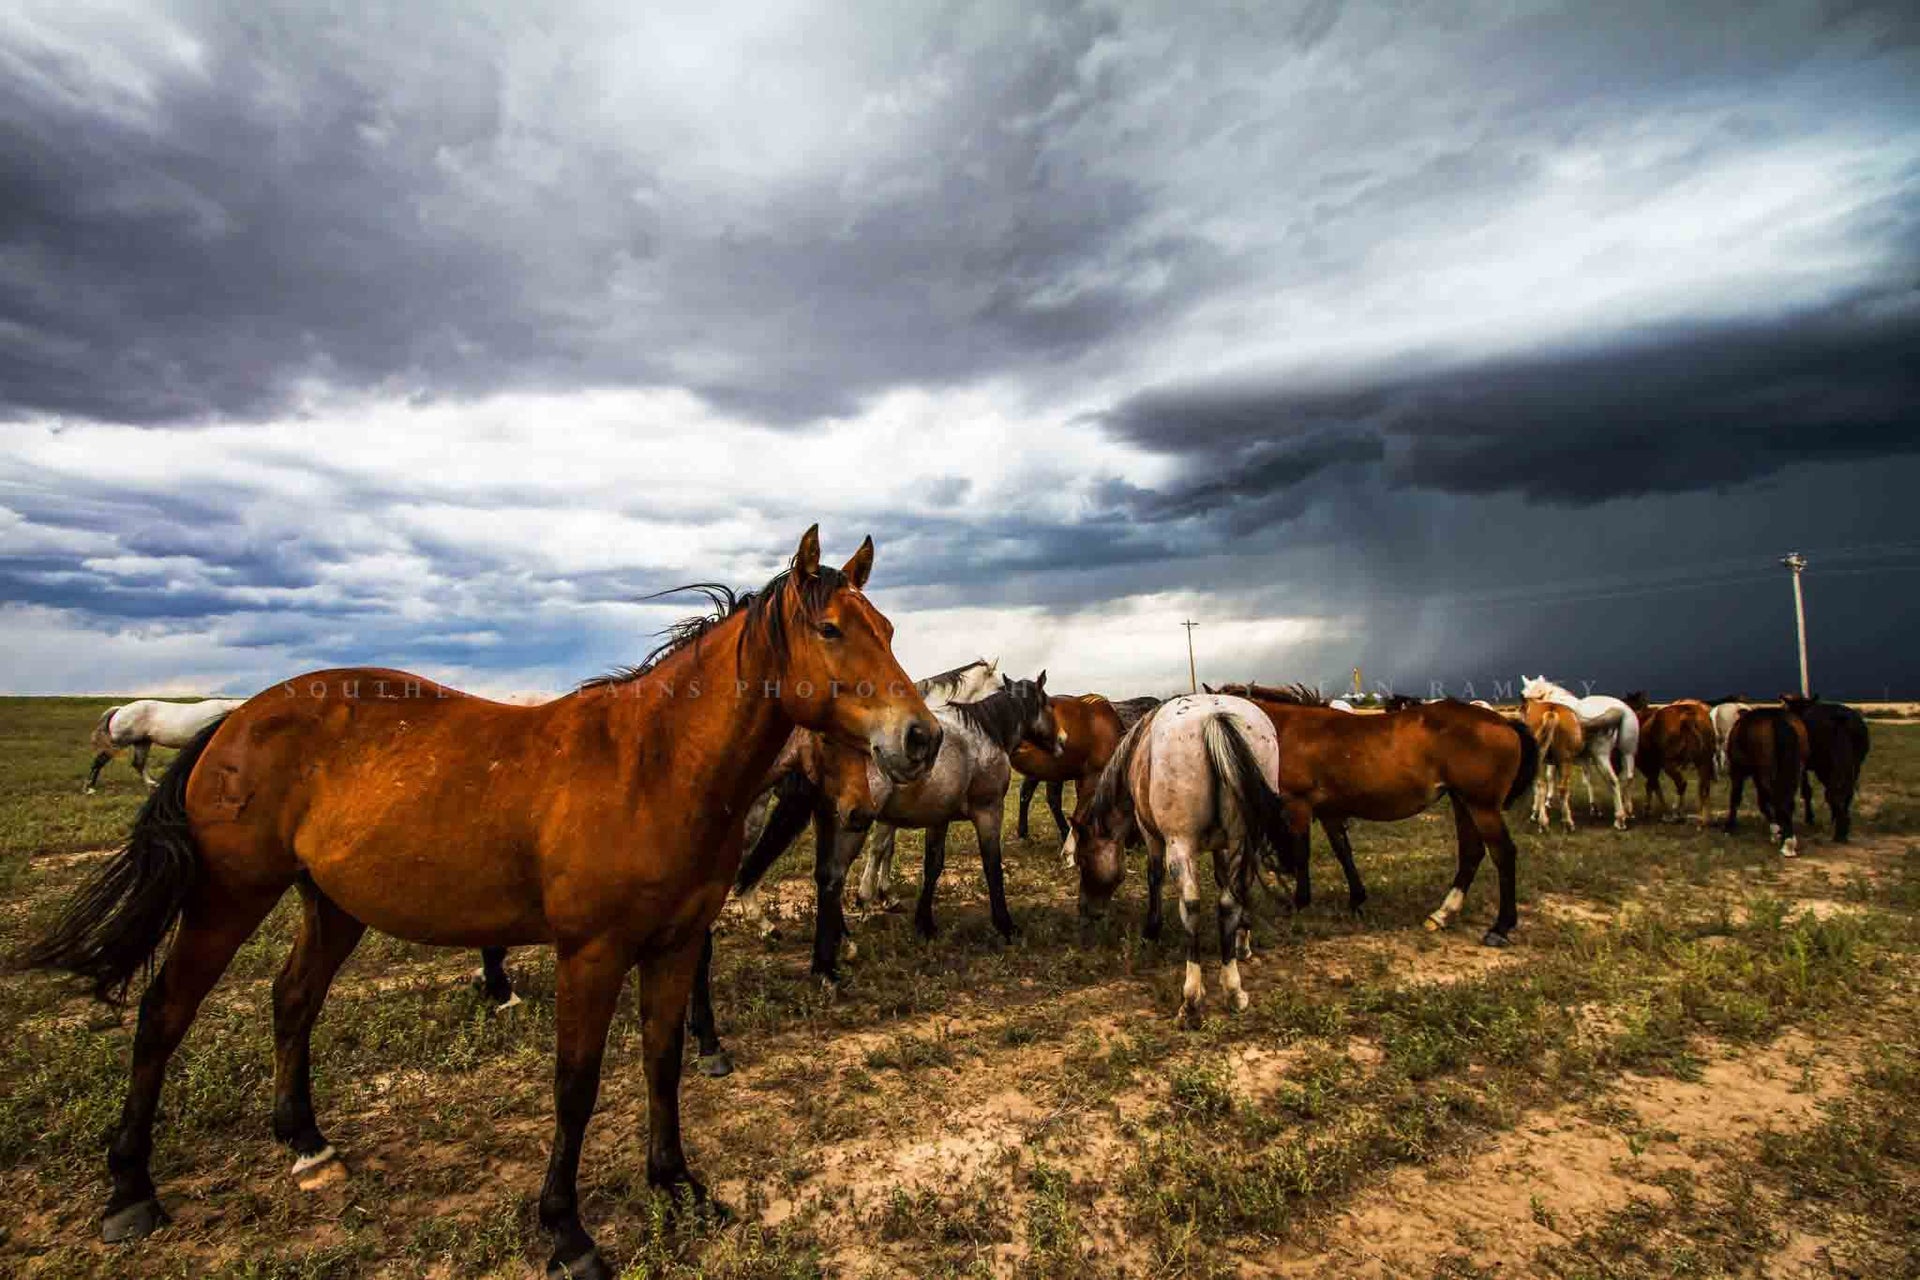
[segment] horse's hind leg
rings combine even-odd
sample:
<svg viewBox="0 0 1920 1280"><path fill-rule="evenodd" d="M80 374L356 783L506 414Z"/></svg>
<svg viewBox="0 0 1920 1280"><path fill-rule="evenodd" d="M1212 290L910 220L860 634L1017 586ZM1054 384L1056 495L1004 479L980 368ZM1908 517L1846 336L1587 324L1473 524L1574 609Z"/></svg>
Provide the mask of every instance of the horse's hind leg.
<svg viewBox="0 0 1920 1280"><path fill-rule="evenodd" d="M1022 776L1018 802L1016 835L1022 840L1029 839L1029 809L1031 800L1041 781L1033 776Z"/></svg>
<svg viewBox="0 0 1920 1280"><path fill-rule="evenodd" d="M293 1147L296 1157L292 1172L297 1180L338 1157L317 1126L312 1106L310 1080L310 1035L334 977L359 942L366 926L348 915L303 877L298 883L305 909L292 949L272 987L275 1047L275 1077L273 1131L276 1139Z"/></svg>
<svg viewBox="0 0 1920 1280"><path fill-rule="evenodd" d="M1217 920L1223 984L1231 1010L1238 1012L1247 1008L1249 1000L1242 986L1238 966L1238 945L1245 923L1244 903L1248 889L1247 880L1253 854L1243 846L1230 852L1216 852L1214 861L1216 882L1218 886Z"/></svg>
<svg viewBox="0 0 1920 1280"><path fill-rule="evenodd" d="M186 909L166 960L142 997L133 1045L129 1086L121 1116L109 1145L108 1163L113 1189L102 1223L102 1238L110 1244L141 1238L168 1221L156 1196L149 1169L153 1124L168 1061L196 1016L198 1008L238 950L271 909L285 885L214 900L215 889L203 884Z"/></svg>
<svg viewBox="0 0 1920 1280"><path fill-rule="evenodd" d="M1517 923L1517 848L1497 803L1475 809L1471 816L1474 832L1482 846L1491 853L1498 877L1499 905L1495 921L1483 939L1485 946L1504 947L1509 944L1509 936Z"/></svg>
<svg viewBox="0 0 1920 1280"><path fill-rule="evenodd" d="M1162 907L1163 887L1166 875L1166 851L1164 843L1155 837L1147 836L1146 883L1147 911L1143 927L1143 937L1149 941L1158 941L1162 932Z"/></svg>
<svg viewBox="0 0 1920 1280"><path fill-rule="evenodd" d="M1181 920L1187 936L1187 945L1183 997L1178 1017L1181 1025L1195 1028L1199 1026L1205 988L1200 963L1200 914L1201 904L1193 862L1196 850L1189 842L1178 838L1167 841L1167 861L1179 898Z"/></svg>
<svg viewBox="0 0 1920 1280"><path fill-rule="evenodd" d="M1486 852L1485 845L1462 799L1456 794L1451 797L1455 818L1457 846L1457 867L1455 880L1440 907L1430 914L1425 923L1429 930L1444 929L1461 906Z"/></svg>
<svg viewBox="0 0 1920 1280"><path fill-rule="evenodd" d="M482 968L475 976L480 989L495 1006L496 1011L503 1011L521 1004L521 999L513 990L511 981L505 969L505 959L509 949L505 947L487 947L481 949Z"/></svg>
<svg viewBox="0 0 1920 1280"><path fill-rule="evenodd" d="M815 820L816 864L816 916L811 973L829 982L839 981L838 958L848 931L843 906L846 876L854 858L858 855L872 824L871 816L856 810L845 814L816 814ZM849 939L845 945L849 960L856 955L855 945Z"/></svg>
<svg viewBox="0 0 1920 1280"><path fill-rule="evenodd" d="M688 1011L688 1025L696 1040L697 1066L701 1073L711 1078L722 1078L732 1073L731 1059L718 1039L711 990L711 974L713 947L713 933L710 926L705 935L697 964Z"/></svg>
<svg viewBox="0 0 1920 1280"><path fill-rule="evenodd" d="M1004 802L1003 794L997 803L974 810L970 816L981 855L983 872L989 895L991 918L995 928L1003 938L1011 939L1018 931L1010 912L1006 899L1001 842ZM1056 788L1060 784L1049 784L1050 788Z"/></svg>
<svg viewBox="0 0 1920 1280"><path fill-rule="evenodd" d="M1727 834L1734 834L1737 829L1738 813L1746 781L1746 771L1737 763L1731 763L1729 770L1729 801L1728 814L1724 829Z"/></svg>
<svg viewBox="0 0 1920 1280"><path fill-rule="evenodd" d="M1063 841L1069 829L1069 820L1063 805L1065 783L1057 781L1051 781L1046 784L1046 803L1056 823L1056 828Z"/></svg>

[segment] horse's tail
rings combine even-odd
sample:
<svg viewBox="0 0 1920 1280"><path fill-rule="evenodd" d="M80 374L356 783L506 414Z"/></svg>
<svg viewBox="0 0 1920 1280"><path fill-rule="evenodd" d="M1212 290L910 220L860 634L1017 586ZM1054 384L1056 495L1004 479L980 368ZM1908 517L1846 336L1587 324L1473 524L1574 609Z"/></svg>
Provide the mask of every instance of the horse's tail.
<svg viewBox="0 0 1920 1280"><path fill-rule="evenodd" d="M1523 723L1505 721L1506 725L1513 731L1519 740L1520 752L1519 769L1503 801L1503 808L1509 807L1532 786L1538 769L1540 758L1540 744ZM1542 718L1542 730L1548 730L1554 723L1553 718Z"/></svg>
<svg viewBox="0 0 1920 1280"><path fill-rule="evenodd" d="M192 836L185 794L193 769L221 721L215 719L178 753L135 819L127 843L76 892L53 927L25 950L20 967L64 970L91 981L94 997L108 1003L122 1003L135 972L151 966L152 958L182 912L200 874L200 851Z"/></svg>
<svg viewBox="0 0 1920 1280"><path fill-rule="evenodd" d="M1791 713L1776 710L1771 716L1773 787L1776 796L1785 798L1775 802L1784 804L1786 812L1790 815L1793 807L1793 800L1800 783L1800 775L1804 764Z"/></svg>
<svg viewBox="0 0 1920 1280"><path fill-rule="evenodd" d="M1222 712L1210 715L1203 726L1203 738L1213 776L1217 805L1224 819L1227 806L1231 805L1248 840L1260 854L1262 861L1278 861L1282 868L1297 875L1296 843L1288 821L1284 801L1269 783L1248 742L1232 716Z"/></svg>
<svg viewBox="0 0 1920 1280"><path fill-rule="evenodd" d="M1718 741L1711 722L1710 715L1688 715L1684 723L1683 753L1685 758L1693 762L1711 780L1716 776L1718 768Z"/></svg>
<svg viewBox="0 0 1920 1280"><path fill-rule="evenodd" d="M114 705L103 712L96 724L91 735L90 744L97 752L113 753L118 749L111 739L110 727L113 716L123 707Z"/></svg>

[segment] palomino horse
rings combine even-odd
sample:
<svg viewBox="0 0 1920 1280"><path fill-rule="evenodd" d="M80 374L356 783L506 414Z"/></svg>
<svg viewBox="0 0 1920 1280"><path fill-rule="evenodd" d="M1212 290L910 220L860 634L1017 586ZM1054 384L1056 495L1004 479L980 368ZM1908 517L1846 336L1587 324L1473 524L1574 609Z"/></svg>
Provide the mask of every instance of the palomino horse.
<svg viewBox="0 0 1920 1280"><path fill-rule="evenodd" d="M1124 877L1127 836L1136 828L1147 845L1148 907L1143 934L1152 941L1161 935L1161 885L1170 871L1179 897L1180 918L1187 935L1185 980L1179 1018L1183 1025L1197 1026L1205 989L1200 967L1201 903L1196 860L1211 850L1217 894L1217 923L1222 982L1235 1013L1248 1005L1237 961L1250 954L1247 906L1259 859L1296 872L1301 854L1282 797L1274 790L1281 756L1272 725L1258 707L1243 698L1207 693L1171 698L1127 732L1073 826L1074 856L1080 870L1080 910L1088 918L1103 911Z"/></svg>
<svg viewBox="0 0 1920 1280"><path fill-rule="evenodd" d="M1578 718L1571 708L1550 701L1535 699L1523 703L1524 722L1539 749L1540 773L1534 784L1533 821L1543 831L1550 827L1552 798L1557 790L1563 822L1569 831L1574 829L1570 801L1574 769L1584 748L1584 735Z"/></svg>
<svg viewBox="0 0 1920 1280"><path fill-rule="evenodd" d="M1754 780L1758 807L1769 822L1769 840L1778 841L1783 856L1797 856L1797 840L1793 828L1795 798L1805 773L1809 746L1809 732L1799 717L1783 707L1761 707L1750 710L1737 720L1728 743L1730 793L1726 833L1736 832L1738 811L1745 783L1750 776Z"/></svg>
<svg viewBox="0 0 1920 1280"><path fill-rule="evenodd" d="M299 888L305 910L291 956L274 984L275 1135L294 1146L299 1172L337 1158L315 1122L309 1090L309 1035L333 976L368 926L414 942L458 947L553 944L556 954L556 1135L537 1213L554 1240L549 1275L610 1276L579 1216L576 1179L584 1133L596 1101L606 1034L628 970L638 965L650 1126L648 1182L706 1199L684 1160L678 1115L684 1015L703 941L733 879L750 792L796 724L861 743L890 777L921 777L940 748L941 730L890 653L891 626L861 593L873 560L869 540L841 572L821 565L817 528L806 531L788 568L750 598L707 587L720 612L685 622L641 665L539 706L508 706L464 696L407 673L374 668L316 672L261 693L182 751L136 821L128 844L79 893L27 961L84 975L104 999L120 995L177 920L175 942L141 1002L128 1099L107 1157L114 1187L102 1229L109 1242L142 1236L166 1220L149 1173L151 1130L166 1064L207 992L288 886Z"/></svg>
<svg viewBox="0 0 1920 1280"><path fill-rule="evenodd" d="M1024 740L1051 754L1057 735L1052 705L1045 693L1045 671L1032 681L1007 681L1001 693L974 703L952 704L935 711L946 732L939 755L928 774L913 783L888 787L874 797L876 822L857 891L858 902L867 907L883 904L890 895L897 828L924 828L923 878L915 915L915 929L926 939L934 936L933 898L945 859L944 844L948 825L963 818L973 824L981 854L995 928L1006 938L1016 931L1005 901L1000 845L1006 793L1011 777L1010 755Z"/></svg>
<svg viewBox="0 0 1920 1280"><path fill-rule="evenodd" d="M93 794L102 769L120 749L132 748L131 763L150 789L160 784L146 771L150 748L156 745L172 749L183 748L209 726L244 703L245 699L208 699L193 703L176 703L150 699L143 699L107 709L98 720L90 741L97 752L84 785L85 794Z"/></svg>
<svg viewBox="0 0 1920 1280"><path fill-rule="evenodd" d="M1499 879L1500 906L1495 921L1482 940L1487 946L1506 946L1517 919L1515 875L1517 852L1502 811L1531 785L1539 762L1536 744L1524 725L1450 699L1379 715L1344 714L1314 703L1310 690L1256 686L1228 686L1222 691L1248 697L1271 718L1280 747L1279 789L1294 814L1295 832L1305 838L1310 818L1318 819L1346 874L1351 908L1358 911L1366 896L1346 834L1349 820L1396 821L1412 817L1443 797L1452 798L1457 838L1457 870L1453 887L1427 921L1429 929L1444 928L1461 905L1484 856L1491 851ZM1308 859L1303 846L1296 886L1296 907L1310 902Z"/></svg>
<svg viewBox="0 0 1920 1280"><path fill-rule="evenodd" d="M1806 824L1813 826L1812 777L1819 776L1833 821L1834 841L1845 844L1850 837L1850 810L1860 771L1871 745L1867 723L1858 711L1844 704L1822 701L1816 696L1783 695L1782 702L1806 727L1809 747L1808 768L1801 785Z"/></svg>
<svg viewBox="0 0 1920 1280"><path fill-rule="evenodd" d="M1633 777L1638 746L1638 719L1624 700L1605 695L1579 697L1543 676L1523 677L1523 700L1546 699L1571 707L1579 717L1586 743L1582 761L1588 770L1598 769L1608 780L1614 794L1614 828L1624 830L1632 811L1626 787ZM1588 778L1588 794L1591 801L1592 783ZM1619 753L1619 764L1615 758L1616 747Z"/></svg>
<svg viewBox="0 0 1920 1280"><path fill-rule="evenodd" d="M1704 702L1684 698L1657 708L1634 707L1639 720L1639 740L1635 763L1644 780L1649 819L1664 813L1666 806L1660 780L1663 774L1673 781L1676 791L1674 817L1678 819L1685 803L1687 784L1684 769L1694 769L1699 786L1698 817L1702 827L1709 822L1710 789L1717 775L1716 760L1718 753L1710 710Z"/></svg>
<svg viewBox="0 0 1920 1280"><path fill-rule="evenodd" d="M1047 803L1063 841L1069 825L1062 803L1065 783L1075 783L1077 805L1084 803L1127 727L1115 706L1100 694L1072 696L1054 695L1050 699L1058 732L1055 749L1049 752L1025 741L1016 747L1010 759L1015 770L1023 775L1017 807L1017 836L1024 840L1029 836L1028 809L1035 790L1045 783Z"/></svg>

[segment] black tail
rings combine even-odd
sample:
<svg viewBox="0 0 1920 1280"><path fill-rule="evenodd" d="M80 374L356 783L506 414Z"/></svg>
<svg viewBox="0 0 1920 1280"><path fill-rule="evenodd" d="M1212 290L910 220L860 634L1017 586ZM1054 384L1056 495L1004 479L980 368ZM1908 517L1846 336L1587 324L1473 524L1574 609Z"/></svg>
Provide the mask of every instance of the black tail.
<svg viewBox="0 0 1920 1280"><path fill-rule="evenodd" d="M29 947L20 960L20 967L65 970L91 981L95 997L109 1003L122 1003L136 971L151 968L152 958L180 915L199 876L200 857L190 829L184 794L194 766L221 721L214 721L179 752L134 821L127 844L77 891L52 929Z"/></svg>
<svg viewBox="0 0 1920 1280"><path fill-rule="evenodd" d="M1297 876L1299 872L1300 841L1292 834L1283 798L1272 788L1252 750L1231 716L1218 712L1210 716L1204 728L1204 738L1214 774L1217 795L1224 802L1229 796L1238 806L1247 837L1257 851L1261 861Z"/></svg>
<svg viewBox="0 0 1920 1280"><path fill-rule="evenodd" d="M1777 804L1783 805L1789 823L1793 812L1794 799L1798 791L1805 762L1802 756L1793 718L1789 712L1774 710L1771 715L1773 732L1772 764L1773 768L1773 786ZM1771 821L1776 815L1767 815Z"/></svg>
<svg viewBox="0 0 1920 1280"><path fill-rule="evenodd" d="M1512 806L1516 800L1530 789L1535 779L1539 762L1539 747L1532 734L1524 724L1507 721L1520 740L1521 758L1520 768L1503 802L1503 808Z"/></svg>

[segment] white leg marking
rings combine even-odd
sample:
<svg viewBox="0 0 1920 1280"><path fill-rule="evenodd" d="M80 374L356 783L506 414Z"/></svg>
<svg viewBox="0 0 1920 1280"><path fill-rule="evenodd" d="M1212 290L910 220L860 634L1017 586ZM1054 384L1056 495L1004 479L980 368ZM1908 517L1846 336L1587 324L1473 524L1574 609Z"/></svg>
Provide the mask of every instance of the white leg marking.
<svg viewBox="0 0 1920 1280"><path fill-rule="evenodd" d="M292 1173L296 1178L305 1173L337 1158L337 1152L330 1143L320 1151L311 1155L299 1157L293 1165Z"/></svg>
<svg viewBox="0 0 1920 1280"><path fill-rule="evenodd" d="M514 992L506 1002L495 1006L493 1012L498 1013L503 1013L520 1005L522 1000L518 992Z"/></svg>
<svg viewBox="0 0 1920 1280"><path fill-rule="evenodd" d="M1782 845L1781 851L1784 856L1791 858L1797 856L1797 836L1793 837L1789 837Z"/></svg>
<svg viewBox="0 0 1920 1280"><path fill-rule="evenodd" d="M1249 998L1241 985L1237 959L1228 961L1223 967L1222 974L1223 984L1228 994L1231 1008L1236 1012L1243 1011L1249 1006Z"/></svg>
<svg viewBox="0 0 1920 1280"><path fill-rule="evenodd" d="M1063 845L1063 852L1064 866L1071 869L1075 863L1075 852L1077 836L1070 829Z"/></svg>
<svg viewBox="0 0 1920 1280"><path fill-rule="evenodd" d="M1769 839L1773 842L1780 842L1782 835L1781 827L1776 823L1769 822Z"/></svg>
<svg viewBox="0 0 1920 1280"><path fill-rule="evenodd" d="M1184 1001L1189 1006L1197 1006L1204 995L1204 984L1200 964L1191 960L1186 963L1183 990Z"/></svg>
<svg viewBox="0 0 1920 1280"><path fill-rule="evenodd" d="M1243 926L1238 933L1236 951L1237 958L1243 960L1250 960L1253 956L1250 938L1251 934L1249 928Z"/></svg>

